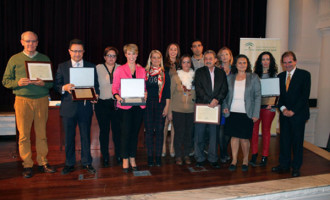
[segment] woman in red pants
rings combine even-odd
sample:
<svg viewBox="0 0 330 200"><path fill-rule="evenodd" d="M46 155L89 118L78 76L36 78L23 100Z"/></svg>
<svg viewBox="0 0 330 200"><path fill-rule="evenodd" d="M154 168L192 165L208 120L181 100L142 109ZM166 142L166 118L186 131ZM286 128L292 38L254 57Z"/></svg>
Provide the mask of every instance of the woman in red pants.
<svg viewBox="0 0 330 200"><path fill-rule="evenodd" d="M262 98L262 101L259 120L254 123L253 133L251 141L252 157L249 164L253 166L257 166L258 148L259 129L260 121L262 124L262 157L259 166L267 166L267 159L269 155L270 133L271 125L276 113L276 110L274 106L266 103L271 99L264 97L266 98ZM277 71L277 66L275 60L273 56L270 52L262 52L258 57L255 66L254 72L258 75L260 79L268 78L272 78L276 77Z"/></svg>

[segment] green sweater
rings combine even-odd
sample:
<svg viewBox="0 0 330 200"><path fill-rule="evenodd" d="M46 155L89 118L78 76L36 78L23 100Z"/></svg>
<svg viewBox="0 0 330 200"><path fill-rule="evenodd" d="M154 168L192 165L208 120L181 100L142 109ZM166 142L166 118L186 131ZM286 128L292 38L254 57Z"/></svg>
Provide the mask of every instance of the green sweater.
<svg viewBox="0 0 330 200"><path fill-rule="evenodd" d="M31 58L27 56L22 52L19 53L14 55L9 59L3 78L2 83L6 88L13 89L13 92L16 96L20 96L34 99L43 97L48 95L49 93L49 89L53 86L53 82L45 82L45 86L38 86L31 84L30 84L26 86L18 86L18 81L22 78L26 78L27 76L25 66L25 61L45 61L49 62L50 60L46 55L39 53L32 58Z"/></svg>

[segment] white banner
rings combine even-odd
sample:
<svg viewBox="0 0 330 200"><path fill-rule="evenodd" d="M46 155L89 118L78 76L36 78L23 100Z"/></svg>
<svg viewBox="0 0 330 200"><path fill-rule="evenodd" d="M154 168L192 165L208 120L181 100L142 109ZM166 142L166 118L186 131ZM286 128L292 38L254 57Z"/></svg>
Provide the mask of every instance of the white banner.
<svg viewBox="0 0 330 200"><path fill-rule="evenodd" d="M280 63L281 54L280 47L280 39L278 38L240 38L240 54L245 54L249 59L251 63L252 67L253 70L254 68L255 62L257 59L260 53L267 51L271 53L274 57L276 61L276 63L278 67L279 72L282 71Z"/></svg>
<svg viewBox="0 0 330 200"><path fill-rule="evenodd" d="M278 69L278 73L282 71L281 63L280 62L281 56L280 43L280 39L278 38L240 38L240 54L245 54L249 59L251 63L252 69L253 71L255 63L258 57L262 52L266 51L270 52L274 56ZM278 112L276 112L276 115L272 123L271 130L271 134L275 136L278 128L277 124L279 116ZM261 122L260 125L262 124Z"/></svg>

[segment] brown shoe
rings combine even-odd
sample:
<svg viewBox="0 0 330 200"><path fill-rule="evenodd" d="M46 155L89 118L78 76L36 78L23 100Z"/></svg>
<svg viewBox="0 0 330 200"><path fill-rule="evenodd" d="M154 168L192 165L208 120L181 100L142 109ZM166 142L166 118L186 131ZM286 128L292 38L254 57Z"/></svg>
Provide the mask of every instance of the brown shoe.
<svg viewBox="0 0 330 200"><path fill-rule="evenodd" d="M182 159L183 158L180 157L176 158L176 164L178 165L182 165L183 163Z"/></svg>
<svg viewBox="0 0 330 200"><path fill-rule="evenodd" d="M185 156L184 160L187 165L190 165L191 164L191 160L189 156Z"/></svg>

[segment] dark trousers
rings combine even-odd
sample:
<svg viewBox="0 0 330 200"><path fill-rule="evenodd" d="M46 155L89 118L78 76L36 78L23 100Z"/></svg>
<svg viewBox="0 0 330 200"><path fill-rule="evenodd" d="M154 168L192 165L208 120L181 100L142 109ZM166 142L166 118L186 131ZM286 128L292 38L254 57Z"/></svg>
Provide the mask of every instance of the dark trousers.
<svg viewBox="0 0 330 200"><path fill-rule="evenodd" d="M196 123L195 126L195 157L197 162L203 162L206 160L206 156L204 152L205 144L205 136L207 128L208 128L209 134L209 140L208 157L208 161L213 162L217 162L218 158L217 151L217 126L219 125L208 124L204 124Z"/></svg>
<svg viewBox="0 0 330 200"><path fill-rule="evenodd" d="M109 144L110 126L111 124L112 135L112 139L114 144L115 154L116 157L120 157L120 121L119 114L118 110L115 109L115 101L111 99L104 100L100 99L99 99L97 104L95 104L95 112L98 122L100 130L99 138L100 146L101 151L103 158L109 158Z"/></svg>
<svg viewBox="0 0 330 200"><path fill-rule="evenodd" d="M136 156L137 147L139 130L140 130L144 110L142 109L138 106L133 106L132 108L127 110L121 109L119 109L120 117L120 125L121 135L120 140L121 156L124 160L130 157L135 158Z"/></svg>
<svg viewBox="0 0 330 200"><path fill-rule="evenodd" d="M220 152L220 159L225 159L229 156L228 153L228 145L230 140L230 136L225 135L224 132L224 125L220 125L219 128L219 132L218 130L219 135L219 139L218 142L219 140Z"/></svg>
<svg viewBox="0 0 330 200"><path fill-rule="evenodd" d="M193 126L194 114L195 113L184 113L176 112L172 111L173 119L173 125L175 130L174 145L175 153L176 157L179 157L188 156L191 151L191 135Z"/></svg>
<svg viewBox="0 0 330 200"><path fill-rule="evenodd" d="M81 146L81 162L83 166L92 164L92 160L90 148L90 132L91 126L92 114L86 113L81 110L83 109L78 109L78 110L75 116L71 117L62 117L62 120L65 133L65 147L66 159L65 164L68 166L74 166L76 161L75 152L75 145L76 127L78 123L78 125L80 134Z"/></svg>
<svg viewBox="0 0 330 200"><path fill-rule="evenodd" d="M304 138L305 124L306 120L303 119L298 116L288 117L286 117L281 114L280 119L280 150L279 161L280 165L284 168L289 168L290 166L294 169L298 169L299 170L302 164L303 158L303 144ZM293 154L293 159L291 163L291 150Z"/></svg>
<svg viewBox="0 0 330 200"><path fill-rule="evenodd" d="M166 102L163 100L159 103L158 99L148 99L144 116L144 122L146 133L146 137L147 155L150 157L154 155L154 151L156 157L160 157L162 152L164 133L163 135L165 119L162 115ZM154 135L155 137L155 144L154 141ZM153 149L156 148L156 150Z"/></svg>

